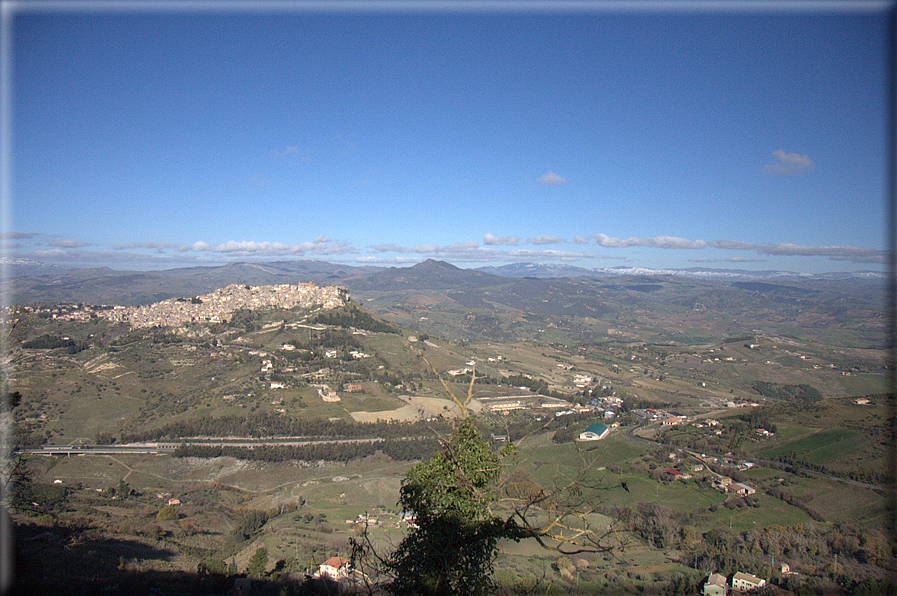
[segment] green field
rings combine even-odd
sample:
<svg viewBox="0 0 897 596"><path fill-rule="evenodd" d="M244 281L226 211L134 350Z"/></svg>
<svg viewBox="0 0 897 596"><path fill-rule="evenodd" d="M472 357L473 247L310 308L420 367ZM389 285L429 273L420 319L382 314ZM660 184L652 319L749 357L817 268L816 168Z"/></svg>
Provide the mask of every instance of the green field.
<svg viewBox="0 0 897 596"><path fill-rule="evenodd" d="M812 518L805 512L781 501L758 492L757 499L760 505L758 508L748 507L731 510L721 508L717 513L709 519L707 528L701 528L704 530L712 528L727 528L731 525L732 530L736 532L743 532L772 525L789 526L799 524L813 523Z"/></svg>
<svg viewBox="0 0 897 596"><path fill-rule="evenodd" d="M817 432L809 436L762 450L758 454L766 458L773 459L793 453L800 459L819 464L827 464L866 446L868 442L862 434L856 431L845 429L830 429Z"/></svg>

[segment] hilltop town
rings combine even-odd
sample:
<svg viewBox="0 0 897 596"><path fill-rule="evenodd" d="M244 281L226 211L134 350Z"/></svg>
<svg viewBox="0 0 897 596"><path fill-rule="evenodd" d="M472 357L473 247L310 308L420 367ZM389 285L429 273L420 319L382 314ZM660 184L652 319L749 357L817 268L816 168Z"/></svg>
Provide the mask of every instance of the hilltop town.
<svg viewBox="0 0 897 596"><path fill-rule="evenodd" d="M109 310L96 310L97 316L119 323L129 323L132 329L155 327L179 327L191 322L221 323L229 321L234 312L241 309L279 308L283 309L319 307L324 310L336 308L347 303L349 299L348 289L336 286L321 287L309 282L294 285L284 284L252 287L247 285L232 284L208 294L188 299L174 298L150 305L137 307L116 307Z"/></svg>

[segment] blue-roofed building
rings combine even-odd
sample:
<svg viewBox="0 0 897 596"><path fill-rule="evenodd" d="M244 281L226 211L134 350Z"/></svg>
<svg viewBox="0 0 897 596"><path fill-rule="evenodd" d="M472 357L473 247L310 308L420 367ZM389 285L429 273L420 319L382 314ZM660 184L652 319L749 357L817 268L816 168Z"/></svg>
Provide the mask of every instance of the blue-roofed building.
<svg viewBox="0 0 897 596"><path fill-rule="evenodd" d="M599 423L594 423L581 433L578 440L583 441L590 441L603 439L608 433L609 429L606 425Z"/></svg>

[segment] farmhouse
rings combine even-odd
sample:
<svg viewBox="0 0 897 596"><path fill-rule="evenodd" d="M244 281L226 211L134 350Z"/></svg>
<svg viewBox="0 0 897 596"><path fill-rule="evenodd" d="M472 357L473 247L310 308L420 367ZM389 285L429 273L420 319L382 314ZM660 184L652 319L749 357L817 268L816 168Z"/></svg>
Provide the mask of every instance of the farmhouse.
<svg viewBox="0 0 897 596"><path fill-rule="evenodd" d="M717 573L712 573L703 587L703 596L726 596L727 592L727 580L725 576Z"/></svg>
<svg viewBox="0 0 897 596"><path fill-rule="evenodd" d="M338 556L332 557L323 562L319 567L318 576L328 578L332 580L339 580L348 577L350 572L349 560Z"/></svg>
<svg viewBox="0 0 897 596"><path fill-rule="evenodd" d="M721 475L718 479L714 480L712 484L713 488L722 492L728 492L731 483L733 482L732 479Z"/></svg>
<svg viewBox="0 0 897 596"><path fill-rule="evenodd" d="M737 494L745 496L754 494L757 492L754 488L742 483L733 483L729 485L729 489Z"/></svg>
<svg viewBox="0 0 897 596"><path fill-rule="evenodd" d="M672 426L681 424L686 421L686 417L682 416L672 416L665 418L662 422L662 426Z"/></svg>
<svg viewBox="0 0 897 596"><path fill-rule="evenodd" d="M750 574L740 572L736 572L733 577L732 582L732 588L737 591L744 592L758 589L766 584L765 580Z"/></svg>
<svg viewBox="0 0 897 596"><path fill-rule="evenodd" d="M583 441L590 441L603 439L609 433L609 428L603 424L599 423L596 423L591 425L584 431L580 434L578 440Z"/></svg>

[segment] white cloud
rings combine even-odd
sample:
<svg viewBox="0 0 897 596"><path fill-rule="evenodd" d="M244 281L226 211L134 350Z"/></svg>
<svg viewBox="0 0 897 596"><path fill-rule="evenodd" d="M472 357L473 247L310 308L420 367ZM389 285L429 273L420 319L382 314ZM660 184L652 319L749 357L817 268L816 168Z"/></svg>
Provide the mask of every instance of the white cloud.
<svg viewBox="0 0 897 596"><path fill-rule="evenodd" d="M764 262L767 260L763 259L744 257L731 257L729 258L698 258L688 259L689 262L700 263L716 263L720 262L739 263L743 263Z"/></svg>
<svg viewBox="0 0 897 596"><path fill-rule="evenodd" d="M87 251L55 248L55 249L33 251L25 256L33 259L66 264L78 267L93 267L106 266L122 270L151 270L202 264L221 264L221 261L204 261L195 256L189 255L180 255L133 253L120 250L105 250Z"/></svg>
<svg viewBox="0 0 897 596"><path fill-rule="evenodd" d="M343 241L337 242L329 240L326 243L314 242L315 246L311 251L315 254L320 255L335 255L344 254L357 253L360 251L348 243Z"/></svg>
<svg viewBox="0 0 897 596"><path fill-rule="evenodd" d="M413 252L412 249L395 244L379 244L370 246L370 248L376 252L403 252L401 253Z"/></svg>
<svg viewBox="0 0 897 596"><path fill-rule="evenodd" d="M828 257L832 260L860 263L887 263L887 251L881 249L843 245L820 246L808 245L799 245L791 243L771 244L759 244L729 240L718 240L707 244L709 246L732 250L749 250L761 255L782 256L815 256Z"/></svg>
<svg viewBox="0 0 897 596"><path fill-rule="evenodd" d="M265 241L261 242L253 241L237 241L231 240L211 247L205 242L194 243L194 250L228 254L238 256L302 256L308 253L323 255L354 253L359 251L346 242L337 242L326 236L320 235L312 241L293 244Z"/></svg>
<svg viewBox="0 0 897 596"><path fill-rule="evenodd" d="M537 245L556 244L563 243L566 241L564 239L556 236L546 235L539 235L529 240L531 244Z"/></svg>
<svg viewBox="0 0 897 596"><path fill-rule="evenodd" d="M549 250L536 251L532 250L515 250L508 252L509 255L518 259L548 259L564 261L570 261L585 258L591 258L596 255L589 253Z"/></svg>
<svg viewBox="0 0 897 596"><path fill-rule="evenodd" d="M79 248L84 247L90 245L85 242L77 241L70 239L62 239L53 241L49 245L62 248Z"/></svg>
<svg viewBox="0 0 897 596"><path fill-rule="evenodd" d="M421 261L421 258L416 256L404 256L384 257L369 255L355 257L354 262L365 264L395 264L416 263Z"/></svg>
<svg viewBox="0 0 897 596"><path fill-rule="evenodd" d="M79 251L72 251L72 252L61 250L63 249L46 249L36 250L31 253L28 256L35 258L67 258L77 253Z"/></svg>
<svg viewBox="0 0 897 596"><path fill-rule="evenodd" d="M783 149L779 149L771 153L777 161L763 166L764 171L769 175L791 175L798 174L804 171L815 169L815 164L807 155L803 155L791 152L787 154Z"/></svg>
<svg viewBox="0 0 897 596"><path fill-rule="evenodd" d="M626 239L622 239L608 236L603 234L596 234L589 237L595 239L597 244L607 248L626 248L636 246L643 247L662 248L685 249L700 249L706 247L706 242L699 240L693 240L672 236L660 236L643 238L631 237Z"/></svg>
<svg viewBox="0 0 897 596"><path fill-rule="evenodd" d="M182 245L169 243L151 242L134 242L130 243L115 245L111 248L115 250L152 249L159 251L167 249L174 249L183 250L187 248Z"/></svg>
<svg viewBox="0 0 897 596"><path fill-rule="evenodd" d="M206 252L232 256L278 256L293 255L300 256L310 253L318 255L333 255L359 252L352 245L344 241L337 241L325 235L319 235L311 241L293 244L263 241L236 241L232 240L212 246L207 242L200 240L190 245L153 242L137 242L113 246L114 250L156 249L159 253L169 250L176 250L181 253L190 252Z"/></svg>
<svg viewBox="0 0 897 596"><path fill-rule="evenodd" d="M372 263L402 263L417 262L424 258L435 258L444 259L454 262L500 262L537 260L572 261L587 258L595 258L596 255L588 253L547 250L542 251L521 249L510 250L488 247L484 247L473 241L447 245L417 245L412 248L408 248L393 244L375 245L370 248L376 252L415 253L420 257L405 256L385 257L369 255L357 257L355 262Z"/></svg>
<svg viewBox="0 0 897 596"><path fill-rule="evenodd" d="M506 236L498 237L490 233L486 233L484 237L483 243L486 245L518 245L520 241L519 237L510 236Z"/></svg>
<svg viewBox="0 0 897 596"><path fill-rule="evenodd" d="M444 246L436 245L415 245L412 250L417 253L428 254L438 254L453 253L458 254L475 252L483 250L479 246L475 241L469 241L462 243L455 243L451 245Z"/></svg>
<svg viewBox="0 0 897 596"><path fill-rule="evenodd" d="M857 262L882 263L886 262L887 251L883 250L870 248L848 246L809 246L786 243L774 245L760 245L755 248L756 252L760 254L786 256L827 256L833 260Z"/></svg>
<svg viewBox="0 0 897 596"><path fill-rule="evenodd" d="M709 247L736 250L750 250L756 248L755 244L740 241L728 240L716 240L708 243Z"/></svg>
<svg viewBox="0 0 897 596"><path fill-rule="evenodd" d="M217 245L209 250L214 252L247 256L250 255L302 255L318 246L313 242L305 242L297 244L289 244L277 242L237 241L231 240Z"/></svg>
<svg viewBox="0 0 897 596"><path fill-rule="evenodd" d="M671 249L701 249L707 247L729 250L753 251L760 255L789 256L817 256L828 257L832 260L862 263L885 263L887 254L885 250L870 248L847 246L812 246L787 243L779 244L759 244L735 240L724 239L708 242L671 236L660 236L645 238L634 238L620 239L601 234L595 234L587 237L578 236L573 240L581 244L581 240L595 239L596 243L607 248L626 248L635 246ZM736 257L725 261L732 262L755 262Z"/></svg>
<svg viewBox="0 0 897 596"><path fill-rule="evenodd" d="M546 186L551 186L560 185L566 183L567 181L565 178L551 171L549 171L539 178L539 184Z"/></svg>

